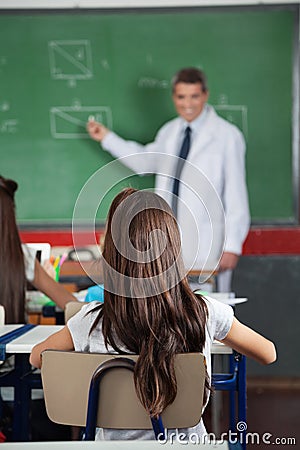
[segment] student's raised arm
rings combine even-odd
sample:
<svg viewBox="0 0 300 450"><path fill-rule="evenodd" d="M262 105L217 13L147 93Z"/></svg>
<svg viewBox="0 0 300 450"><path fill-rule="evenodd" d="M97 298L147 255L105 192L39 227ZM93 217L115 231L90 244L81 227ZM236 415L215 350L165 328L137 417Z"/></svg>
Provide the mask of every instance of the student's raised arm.
<svg viewBox="0 0 300 450"><path fill-rule="evenodd" d="M64 286L53 279L48 274L41 266L37 259L35 260L34 277L32 283L38 290L42 292L54 301L59 307L63 309L68 302L77 300L70 292L66 290Z"/></svg>
<svg viewBox="0 0 300 450"><path fill-rule="evenodd" d="M275 346L272 342L250 328L240 322L235 318L234 319L231 328L226 337L222 342L230 347L246 356L251 358L262 364L270 364L276 360L276 351Z"/></svg>
<svg viewBox="0 0 300 450"><path fill-rule="evenodd" d="M64 327L64 328L50 336L45 340L38 344L33 347L30 357L30 362L34 367L41 368L41 354L44 350L48 349L69 351L74 350L73 340L67 326Z"/></svg>

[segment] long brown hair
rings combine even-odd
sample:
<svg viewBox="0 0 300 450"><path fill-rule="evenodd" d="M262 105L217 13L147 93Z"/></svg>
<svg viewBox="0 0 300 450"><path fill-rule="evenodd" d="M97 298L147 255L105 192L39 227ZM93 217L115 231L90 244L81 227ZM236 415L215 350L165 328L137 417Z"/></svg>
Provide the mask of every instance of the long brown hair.
<svg viewBox="0 0 300 450"><path fill-rule="evenodd" d="M16 182L10 179L6 179L0 175L0 292L1 298L0 302L5 308L6 323L20 323L24 322L24 311L25 289L26 285L25 276L24 258L15 216L15 210L14 195L18 186Z"/></svg>
<svg viewBox="0 0 300 450"><path fill-rule="evenodd" d="M97 318L96 323L102 318L102 329L106 346L110 345L119 353L124 353L124 345L128 351L139 355L135 368L134 377L137 395L147 411L153 416L157 416L175 399L177 388L174 367L174 358L177 353L194 352L202 352L205 342L205 326L208 312L204 300L195 296L191 290L187 281L181 255L181 246L180 235L176 221L169 206L160 196L148 191L138 191L128 188L117 195L109 210L106 233L103 250L104 303ZM206 379L206 388L210 384Z"/></svg>

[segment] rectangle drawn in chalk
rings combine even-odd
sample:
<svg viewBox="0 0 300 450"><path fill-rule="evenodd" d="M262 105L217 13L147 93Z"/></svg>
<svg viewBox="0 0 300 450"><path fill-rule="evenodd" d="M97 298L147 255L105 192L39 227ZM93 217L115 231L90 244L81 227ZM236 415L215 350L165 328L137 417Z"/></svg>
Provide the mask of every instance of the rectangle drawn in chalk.
<svg viewBox="0 0 300 450"><path fill-rule="evenodd" d="M81 80L93 78L92 56L91 52L90 41L86 40L70 40L66 41L51 41L48 43L50 67L50 70L52 78L56 79Z"/></svg>
<svg viewBox="0 0 300 450"><path fill-rule="evenodd" d="M101 123L108 128L112 130L112 115L110 107L80 106L67 107L65 106L61 106L59 107L52 107L50 110L50 128L52 137L58 139L88 138L89 136L86 127L89 116L93 115L96 121Z"/></svg>

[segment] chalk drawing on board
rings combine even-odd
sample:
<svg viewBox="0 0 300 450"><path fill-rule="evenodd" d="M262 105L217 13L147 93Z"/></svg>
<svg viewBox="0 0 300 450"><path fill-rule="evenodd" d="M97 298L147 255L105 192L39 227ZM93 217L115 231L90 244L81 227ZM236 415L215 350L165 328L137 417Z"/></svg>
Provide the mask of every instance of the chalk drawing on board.
<svg viewBox="0 0 300 450"><path fill-rule="evenodd" d="M137 84L138 86L138 88L155 89L168 89L169 87L169 81L164 79L159 79L151 77L140 77Z"/></svg>
<svg viewBox="0 0 300 450"><path fill-rule="evenodd" d="M49 57L50 65L51 78L63 80L83 80L93 78L92 56L91 52L90 41L86 40L65 40L63 41L52 41L48 42Z"/></svg>
<svg viewBox="0 0 300 450"><path fill-rule="evenodd" d="M109 70L110 68L109 62L105 59L103 59L102 61L101 59L101 64L104 70Z"/></svg>
<svg viewBox="0 0 300 450"><path fill-rule="evenodd" d="M57 107L52 107L50 110L50 128L52 137L58 139L88 138L90 138L86 130L86 126L89 116L93 115L96 121L101 123L110 129L113 129L112 119L112 115L110 107L102 106L74 106L70 107L62 106Z"/></svg>
<svg viewBox="0 0 300 450"><path fill-rule="evenodd" d="M13 134L17 133L18 129L18 120L16 119L6 119L0 122L0 133L3 134Z"/></svg>
<svg viewBox="0 0 300 450"><path fill-rule="evenodd" d="M5 112L9 111L10 107L10 105L8 101L4 100L4 101L0 103L0 110L1 112Z"/></svg>
<svg viewBox="0 0 300 450"><path fill-rule="evenodd" d="M247 106L243 105L234 105L223 104L219 105L213 105L218 114L225 119L230 122L237 126L243 133L246 139L248 136L248 110Z"/></svg>

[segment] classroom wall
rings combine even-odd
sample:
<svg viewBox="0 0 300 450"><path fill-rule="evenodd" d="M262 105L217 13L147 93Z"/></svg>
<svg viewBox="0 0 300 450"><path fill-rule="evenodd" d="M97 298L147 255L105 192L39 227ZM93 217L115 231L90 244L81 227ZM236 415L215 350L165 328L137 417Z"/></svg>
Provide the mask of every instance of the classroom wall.
<svg viewBox="0 0 300 450"><path fill-rule="evenodd" d="M243 256L240 260L234 275L233 284L233 289L238 297L247 297L249 302L236 306L236 312L237 318L274 341L277 347L278 359L272 366L262 366L252 361L247 362L249 376L300 377L300 361L298 347L299 340L300 296L300 284L299 280L300 268L300 255L271 255L257 256Z"/></svg>

